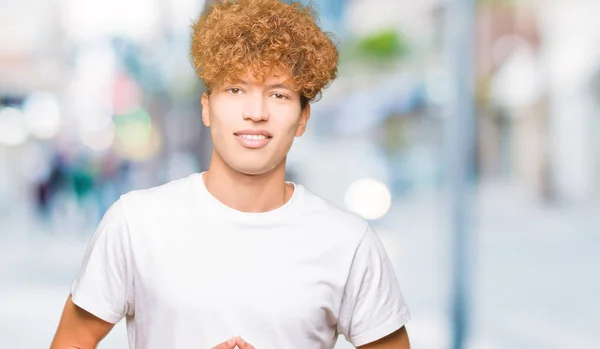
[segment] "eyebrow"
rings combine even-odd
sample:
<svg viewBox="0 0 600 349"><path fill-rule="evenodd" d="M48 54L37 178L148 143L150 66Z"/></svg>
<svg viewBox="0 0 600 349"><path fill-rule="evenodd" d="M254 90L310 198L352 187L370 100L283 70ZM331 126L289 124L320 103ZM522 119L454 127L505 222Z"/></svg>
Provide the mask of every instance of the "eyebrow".
<svg viewBox="0 0 600 349"><path fill-rule="evenodd" d="M291 91L293 90L288 84L282 83L276 83L274 84L270 84L265 86L269 89L279 88L283 88ZM240 79L239 78L236 82L236 83L248 86L250 83L244 80Z"/></svg>

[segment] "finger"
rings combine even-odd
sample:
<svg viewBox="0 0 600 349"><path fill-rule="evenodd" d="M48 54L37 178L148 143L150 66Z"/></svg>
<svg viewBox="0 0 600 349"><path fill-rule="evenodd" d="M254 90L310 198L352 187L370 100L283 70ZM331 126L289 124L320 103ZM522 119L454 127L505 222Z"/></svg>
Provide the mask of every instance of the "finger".
<svg viewBox="0 0 600 349"><path fill-rule="evenodd" d="M234 349L236 345L237 341L235 337L221 343L211 349Z"/></svg>
<svg viewBox="0 0 600 349"><path fill-rule="evenodd" d="M249 343L247 342L242 338L240 337L237 337L237 345L239 349L254 349L256 348Z"/></svg>

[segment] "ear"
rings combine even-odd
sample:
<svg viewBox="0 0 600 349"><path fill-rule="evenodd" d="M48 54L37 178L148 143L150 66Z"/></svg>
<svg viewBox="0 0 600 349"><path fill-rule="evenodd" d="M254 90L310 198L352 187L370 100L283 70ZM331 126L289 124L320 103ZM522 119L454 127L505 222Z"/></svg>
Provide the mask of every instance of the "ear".
<svg viewBox="0 0 600 349"><path fill-rule="evenodd" d="M296 137L299 137L303 135L306 130L306 126L309 119L310 119L311 109L311 105L307 104L303 110L301 112L300 118L298 126L296 133Z"/></svg>
<svg viewBox="0 0 600 349"><path fill-rule="evenodd" d="M202 119L203 123L206 127L210 127L209 106L209 97L208 93L204 92L201 99L202 111Z"/></svg>

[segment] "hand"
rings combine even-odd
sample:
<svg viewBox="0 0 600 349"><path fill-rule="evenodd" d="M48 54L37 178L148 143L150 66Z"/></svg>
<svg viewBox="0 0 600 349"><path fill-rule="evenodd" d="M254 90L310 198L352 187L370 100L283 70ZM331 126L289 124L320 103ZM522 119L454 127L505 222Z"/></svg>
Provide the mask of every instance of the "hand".
<svg viewBox="0 0 600 349"><path fill-rule="evenodd" d="M242 349L255 349L252 345L248 343L239 336L236 336L220 344L213 348L211 349L233 349L237 347L237 348Z"/></svg>

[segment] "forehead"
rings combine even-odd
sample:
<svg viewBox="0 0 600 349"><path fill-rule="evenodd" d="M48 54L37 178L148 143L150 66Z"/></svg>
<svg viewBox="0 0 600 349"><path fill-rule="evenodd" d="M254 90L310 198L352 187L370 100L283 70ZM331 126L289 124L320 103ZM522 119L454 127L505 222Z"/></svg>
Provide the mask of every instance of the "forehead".
<svg viewBox="0 0 600 349"><path fill-rule="evenodd" d="M236 84L243 83L249 85L266 87L276 85L282 85L295 91L299 90L294 78L290 73L281 69L273 70L262 70L249 68L244 72L236 74L237 73L231 72L230 74L226 75L210 84L211 85L215 86L227 84Z"/></svg>

